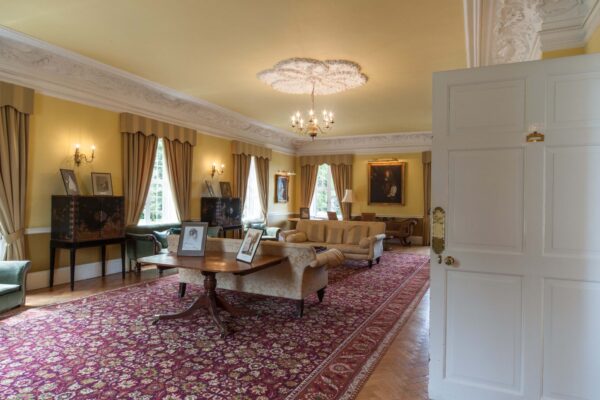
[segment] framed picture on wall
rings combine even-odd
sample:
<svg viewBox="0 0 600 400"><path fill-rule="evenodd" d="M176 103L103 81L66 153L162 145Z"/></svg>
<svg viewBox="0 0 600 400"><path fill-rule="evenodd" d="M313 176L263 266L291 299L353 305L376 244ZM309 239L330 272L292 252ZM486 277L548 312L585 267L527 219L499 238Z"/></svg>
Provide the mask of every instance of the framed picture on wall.
<svg viewBox="0 0 600 400"><path fill-rule="evenodd" d="M289 176L281 175L276 174L275 177L276 182L275 183L276 192L275 193L275 203L287 203L289 200Z"/></svg>
<svg viewBox="0 0 600 400"><path fill-rule="evenodd" d="M79 189L76 177L73 170L64 169L60 169L61 176L64 184L67 195L79 195Z"/></svg>
<svg viewBox="0 0 600 400"><path fill-rule="evenodd" d="M110 173L101 173L91 172L92 184L92 189L93 195L108 196L113 196L112 178Z"/></svg>
<svg viewBox="0 0 600 400"><path fill-rule="evenodd" d="M219 182L221 193L221 197L225 197L228 198L232 197L232 193L231 186L230 182Z"/></svg>
<svg viewBox="0 0 600 400"><path fill-rule="evenodd" d="M400 161L374 161L368 163L368 204L380 204L401 205L405 204L406 165L406 162Z"/></svg>

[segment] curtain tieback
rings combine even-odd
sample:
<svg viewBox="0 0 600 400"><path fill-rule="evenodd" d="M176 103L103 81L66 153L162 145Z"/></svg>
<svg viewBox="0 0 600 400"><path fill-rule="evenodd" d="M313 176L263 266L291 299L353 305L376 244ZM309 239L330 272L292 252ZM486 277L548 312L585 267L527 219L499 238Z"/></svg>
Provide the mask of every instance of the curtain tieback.
<svg viewBox="0 0 600 400"><path fill-rule="evenodd" d="M23 237L25 233L25 229L20 229L16 231L5 236L4 239L8 245L10 245L18 240Z"/></svg>

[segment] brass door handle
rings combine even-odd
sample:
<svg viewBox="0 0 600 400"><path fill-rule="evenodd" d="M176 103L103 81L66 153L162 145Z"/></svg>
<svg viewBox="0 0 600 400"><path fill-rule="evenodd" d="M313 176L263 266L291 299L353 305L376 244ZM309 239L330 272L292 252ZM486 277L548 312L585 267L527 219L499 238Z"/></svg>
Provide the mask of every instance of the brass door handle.
<svg viewBox="0 0 600 400"><path fill-rule="evenodd" d="M455 258L451 256L446 256L444 260L444 263L449 266L453 266L455 263Z"/></svg>

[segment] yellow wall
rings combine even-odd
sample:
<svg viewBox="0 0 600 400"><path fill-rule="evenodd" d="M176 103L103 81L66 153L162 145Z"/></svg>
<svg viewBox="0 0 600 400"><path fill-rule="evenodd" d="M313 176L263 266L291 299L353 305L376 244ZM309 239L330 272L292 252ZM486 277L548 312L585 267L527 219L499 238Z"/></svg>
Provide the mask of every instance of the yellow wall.
<svg viewBox="0 0 600 400"><path fill-rule="evenodd" d="M363 212L374 212L381 216L396 216L401 217L416 216L423 217L423 170L421 157L421 153L406 153L404 154L386 154L364 155L355 155L353 171L353 188L355 201L352 205L352 215L359 215ZM380 159L389 159L391 158L398 159L407 162L405 195L406 201L404 206L394 205L368 205L368 161Z"/></svg>
<svg viewBox="0 0 600 400"><path fill-rule="evenodd" d="M577 55L586 54L586 48L582 47L581 47L576 48L564 49L559 50L544 52L542 56L542 59L558 58L563 57L573 56Z"/></svg>
<svg viewBox="0 0 600 400"><path fill-rule="evenodd" d="M598 27L595 31L590 37L587 43L586 42L585 50L586 54L595 53L600 52L600 27Z"/></svg>

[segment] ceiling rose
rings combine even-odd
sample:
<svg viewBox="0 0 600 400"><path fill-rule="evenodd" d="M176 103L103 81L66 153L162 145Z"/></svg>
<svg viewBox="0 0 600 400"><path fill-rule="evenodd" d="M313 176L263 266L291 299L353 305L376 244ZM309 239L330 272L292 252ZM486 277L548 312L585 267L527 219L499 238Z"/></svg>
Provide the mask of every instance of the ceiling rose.
<svg viewBox="0 0 600 400"><path fill-rule="evenodd" d="M361 72L361 66L354 62L346 60L327 60L323 61L307 58L291 58L278 62L273 68L258 72L257 77L274 89L285 93L325 95L337 93L364 85L369 78Z"/></svg>

